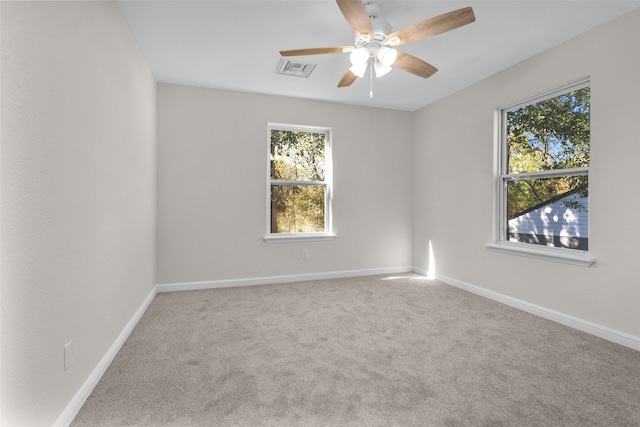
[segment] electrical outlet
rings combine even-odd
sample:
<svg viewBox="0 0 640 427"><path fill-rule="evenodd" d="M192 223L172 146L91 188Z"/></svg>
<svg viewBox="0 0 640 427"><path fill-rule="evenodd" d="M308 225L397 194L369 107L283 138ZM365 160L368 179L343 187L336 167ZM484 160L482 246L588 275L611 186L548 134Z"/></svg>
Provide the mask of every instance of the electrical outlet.
<svg viewBox="0 0 640 427"><path fill-rule="evenodd" d="M72 341L69 341L68 343L64 345L64 370L67 371L71 366L73 362Z"/></svg>
<svg viewBox="0 0 640 427"><path fill-rule="evenodd" d="M307 249L303 249L302 252L302 259L304 260L309 259L309 251Z"/></svg>

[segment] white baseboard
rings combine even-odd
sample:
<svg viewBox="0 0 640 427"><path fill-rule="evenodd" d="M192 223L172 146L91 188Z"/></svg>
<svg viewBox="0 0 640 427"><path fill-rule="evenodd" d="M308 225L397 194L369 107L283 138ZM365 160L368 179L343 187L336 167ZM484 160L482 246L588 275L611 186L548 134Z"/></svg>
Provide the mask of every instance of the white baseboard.
<svg viewBox="0 0 640 427"><path fill-rule="evenodd" d="M63 412L53 425L56 427L64 427L69 426L115 357L134 328L137 324L157 293L155 286L134 314L130 320L106 353L74 396Z"/></svg>
<svg viewBox="0 0 640 427"><path fill-rule="evenodd" d="M413 267L391 267L389 268L353 270L330 272L290 275L272 276L253 278L233 279L178 283L158 284L156 287L158 293L163 292L169 292L220 288L246 286L263 285L281 283L305 281L342 278L374 275L407 273L413 271Z"/></svg>
<svg viewBox="0 0 640 427"><path fill-rule="evenodd" d="M490 299L541 317L590 334L621 345L640 351L640 337L635 336L603 326L540 306L496 292L467 283L445 276L435 274L433 278L441 282L470 292ZM413 271L418 274L428 276L428 272L422 269L414 268Z"/></svg>

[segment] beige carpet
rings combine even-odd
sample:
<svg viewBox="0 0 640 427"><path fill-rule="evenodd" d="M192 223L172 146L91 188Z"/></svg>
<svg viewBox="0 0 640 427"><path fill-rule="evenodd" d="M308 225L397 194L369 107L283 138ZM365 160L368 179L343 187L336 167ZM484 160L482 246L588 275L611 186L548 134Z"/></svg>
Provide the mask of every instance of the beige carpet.
<svg viewBox="0 0 640 427"><path fill-rule="evenodd" d="M409 274L393 278L381 276L159 294L151 305L73 422L73 426L131 425L136 426L598 426L640 426L640 353L420 276Z"/></svg>

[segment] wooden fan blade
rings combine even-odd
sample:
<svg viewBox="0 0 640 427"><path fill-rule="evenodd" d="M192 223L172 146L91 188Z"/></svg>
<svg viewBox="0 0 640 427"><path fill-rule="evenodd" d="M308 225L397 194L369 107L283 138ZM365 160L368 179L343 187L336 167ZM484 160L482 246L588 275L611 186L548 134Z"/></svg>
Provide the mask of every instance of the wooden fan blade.
<svg viewBox="0 0 640 427"><path fill-rule="evenodd" d="M371 41L374 37L374 31L367 11L362 1L360 0L336 0L339 7L343 15L356 35Z"/></svg>
<svg viewBox="0 0 640 427"><path fill-rule="evenodd" d="M427 78L434 74L438 71L435 67L416 57L406 53L399 51L397 53L397 58L391 67L396 67L404 70L420 77Z"/></svg>
<svg viewBox="0 0 640 427"><path fill-rule="evenodd" d="M357 78L357 77L349 68L343 76L338 85L338 87L346 87L351 85Z"/></svg>
<svg viewBox="0 0 640 427"><path fill-rule="evenodd" d="M397 46L419 40L455 29L475 21L475 16L471 7L467 7L450 12L422 21L389 34L385 39L388 46Z"/></svg>
<svg viewBox="0 0 640 427"><path fill-rule="evenodd" d="M316 48L304 49L288 50L280 51L281 56L299 56L307 55L326 54L351 52L356 48L353 46L337 46L335 47Z"/></svg>

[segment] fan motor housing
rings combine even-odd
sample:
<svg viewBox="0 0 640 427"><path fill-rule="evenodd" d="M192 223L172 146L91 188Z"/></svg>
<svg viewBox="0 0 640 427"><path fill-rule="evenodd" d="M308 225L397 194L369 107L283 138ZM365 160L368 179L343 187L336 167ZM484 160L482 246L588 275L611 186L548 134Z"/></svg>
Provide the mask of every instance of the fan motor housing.
<svg viewBox="0 0 640 427"><path fill-rule="evenodd" d="M370 50L374 49L375 50L384 44L384 40L388 34L392 33L392 29L391 25L387 22L380 19L371 19L371 23L374 31L374 36L373 40L361 38L356 35L354 43L357 48L366 47Z"/></svg>
<svg viewBox="0 0 640 427"><path fill-rule="evenodd" d="M372 26L374 31L374 38L381 41L385 39L388 34L392 33L392 28L390 24L386 21L379 19L371 19Z"/></svg>

